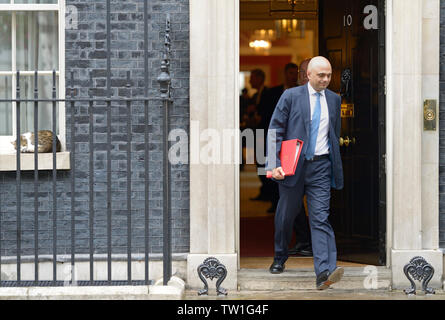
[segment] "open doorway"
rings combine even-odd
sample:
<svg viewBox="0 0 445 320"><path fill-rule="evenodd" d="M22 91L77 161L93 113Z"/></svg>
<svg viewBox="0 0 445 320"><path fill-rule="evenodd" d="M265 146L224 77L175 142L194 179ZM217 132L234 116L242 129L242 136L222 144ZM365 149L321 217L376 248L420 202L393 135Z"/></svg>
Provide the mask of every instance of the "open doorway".
<svg viewBox="0 0 445 320"><path fill-rule="evenodd" d="M366 264L381 265L385 263L385 192L386 183L382 159L385 154L384 92L382 88L384 73L384 17L378 14L383 8L378 0L316 0L296 1L293 7L289 1L264 1L240 0L240 90L246 89L248 98L254 98L257 91L250 83L251 71L261 69L265 75L264 87L271 88L282 85L285 81L285 66L291 62L299 66L303 60L319 55L327 57L332 63L333 75L329 89L342 96L342 116L341 149L344 172L345 186L344 190L332 192L330 220L335 232L339 260L354 264ZM264 184L258 175L259 157L255 163L245 163L241 166L240 179L240 267L252 267L252 262L256 259L266 267L271 263L274 251L273 245L274 223L274 200L258 197ZM296 266L312 266L312 258L297 254L287 261ZM257 152L256 148L244 149L244 162ZM240 124L241 129L255 127L255 122ZM296 238L295 232L290 246L295 246ZM247 119L240 113L240 122Z"/></svg>

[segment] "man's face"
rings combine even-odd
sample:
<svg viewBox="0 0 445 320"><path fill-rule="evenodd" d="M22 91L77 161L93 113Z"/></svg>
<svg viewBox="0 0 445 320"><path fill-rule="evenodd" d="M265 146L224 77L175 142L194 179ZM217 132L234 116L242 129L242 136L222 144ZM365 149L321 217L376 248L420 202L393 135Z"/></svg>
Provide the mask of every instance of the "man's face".
<svg viewBox="0 0 445 320"><path fill-rule="evenodd" d="M289 88L297 86L298 82L298 68L289 68L285 73L285 78L286 84Z"/></svg>
<svg viewBox="0 0 445 320"><path fill-rule="evenodd" d="M307 70L308 62L303 64L300 67L298 81L299 85L305 85L309 80L308 76L307 75Z"/></svg>
<svg viewBox="0 0 445 320"><path fill-rule="evenodd" d="M309 81L311 85L316 91L320 91L324 90L329 86L331 79L332 73L332 69L330 65L328 64L320 64L322 65L317 65L312 68L312 70L309 70L308 75Z"/></svg>
<svg viewBox="0 0 445 320"><path fill-rule="evenodd" d="M261 86L263 82L263 79L259 76L253 73L252 73L250 77L250 83L252 87L252 88L259 89Z"/></svg>

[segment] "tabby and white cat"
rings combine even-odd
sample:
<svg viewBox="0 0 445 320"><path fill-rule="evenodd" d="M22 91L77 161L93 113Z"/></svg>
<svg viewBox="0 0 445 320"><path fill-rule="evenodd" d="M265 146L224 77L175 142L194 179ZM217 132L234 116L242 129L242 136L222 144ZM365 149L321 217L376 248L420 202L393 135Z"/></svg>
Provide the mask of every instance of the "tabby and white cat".
<svg viewBox="0 0 445 320"><path fill-rule="evenodd" d="M39 130L38 133L38 153L47 153L52 152L53 140L53 135L52 131L46 130ZM35 141L34 132L27 132L20 135L20 153L35 153L35 148L34 143ZM61 144L59 140L56 135L56 152L61 152ZM16 150L17 150L16 140L11 142Z"/></svg>

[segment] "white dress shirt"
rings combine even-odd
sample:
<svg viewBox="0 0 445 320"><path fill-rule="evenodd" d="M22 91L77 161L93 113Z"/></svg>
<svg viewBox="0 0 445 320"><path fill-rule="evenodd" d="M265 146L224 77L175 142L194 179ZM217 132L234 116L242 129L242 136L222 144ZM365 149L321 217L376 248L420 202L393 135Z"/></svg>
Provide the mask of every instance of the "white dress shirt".
<svg viewBox="0 0 445 320"><path fill-rule="evenodd" d="M321 97L320 95L321 112L319 129L316 144L314 155L321 155L328 154L329 152L328 136L329 130L329 115L326 97L325 94L325 90L320 91ZM311 86L308 81L308 87L310 100L311 118L312 121L312 116L314 112L317 97L316 95L317 91Z"/></svg>

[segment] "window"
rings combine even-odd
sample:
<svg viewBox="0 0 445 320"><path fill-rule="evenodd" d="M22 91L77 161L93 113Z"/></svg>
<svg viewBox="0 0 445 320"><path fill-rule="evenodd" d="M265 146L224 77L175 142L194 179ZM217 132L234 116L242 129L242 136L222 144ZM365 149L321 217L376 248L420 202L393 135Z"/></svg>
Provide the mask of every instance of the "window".
<svg viewBox="0 0 445 320"><path fill-rule="evenodd" d="M17 95L17 71L20 71L20 99L34 99L34 72L38 70L38 91L39 99L52 99L52 72L56 69L56 80L57 96L63 99L65 94L64 73L64 0L0 0L0 41L1 45L0 56L0 99L15 99ZM0 102L0 153L15 152L10 142L15 139L16 131L16 103ZM21 102L20 107L20 122L21 132L34 131L34 102ZM52 102L39 102L38 129L52 130ZM59 103L57 110L57 133L63 145L65 145L65 112L63 103Z"/></svg>

